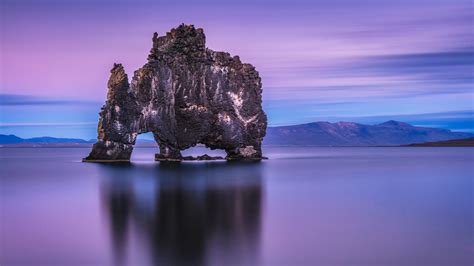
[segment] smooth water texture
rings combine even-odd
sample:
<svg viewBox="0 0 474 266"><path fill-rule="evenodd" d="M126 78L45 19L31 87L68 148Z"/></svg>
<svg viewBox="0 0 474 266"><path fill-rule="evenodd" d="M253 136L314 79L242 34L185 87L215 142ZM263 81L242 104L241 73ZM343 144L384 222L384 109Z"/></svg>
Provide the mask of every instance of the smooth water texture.
<svg viewBox="0 0 474 266"><path fill-rule="evenodd" d="M135 148L132 165L108 165L79 162L90 149L0 148L0 265L275 265L472 265L474 250L473 206L474 148L278 148L265 148L265 154L271 158L260 163L189 162L178 165L153 162L154 148ZM208 152L201 148L193 151L196 155Z"/></svg>

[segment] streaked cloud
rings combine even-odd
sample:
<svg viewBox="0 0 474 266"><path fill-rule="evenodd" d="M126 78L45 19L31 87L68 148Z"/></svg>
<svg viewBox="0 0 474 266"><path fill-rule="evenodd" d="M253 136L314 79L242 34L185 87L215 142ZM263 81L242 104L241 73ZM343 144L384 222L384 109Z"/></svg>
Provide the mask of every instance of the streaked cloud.
<svg viewBox="0 0 474 266"><path fill-rule="evenodd" d="M84 122L64 123L46 123L39 122L35 123L0 123L0 127L57 127L78 126L92 126L90 125L96 126L98 122Z"/></svg>
<svg viewBox="0 0 474 266"><path fill-rule="evenodd" d="M130 77L144 63L151 44L151 34L156 31L160 34L181 23L189 23L205 29L208 46L215 50L225 50L256 66L262 77L264 88L264 106L269 116L270 126L336 119L350 120L362 117L406 118L413 114L442 114L463 110L474 110L474 58L473 9L471 0L292 0L238 0L221 1L161 0L114 1L104 0L65 1L59 0L3 0L0 9L0 51L2 55L0 62L0 121L30 135L39 132L42 124L50 127L43 132L57 132L68 137L95 137L95 125L80 125L97 119L97 113L105 98L110 68L114 62L123 63ZM457 119L467 121L473 117L451 117L444 121L437 121L436 125L470 129L472 124L465 122L456 123ZM414 122L429 125L434 116Z"/></svg>
<svg viewBox="0 0 474 266"><path fill-rule="evenodd" d="M0 106L11 106L34 105L72 105L70 104L77 105L97 105L98 102L90 101L84 101L86 100L80 101L81 100L63 99L46 98L35 96L27 95L5 94L0 94Z"/></svg>

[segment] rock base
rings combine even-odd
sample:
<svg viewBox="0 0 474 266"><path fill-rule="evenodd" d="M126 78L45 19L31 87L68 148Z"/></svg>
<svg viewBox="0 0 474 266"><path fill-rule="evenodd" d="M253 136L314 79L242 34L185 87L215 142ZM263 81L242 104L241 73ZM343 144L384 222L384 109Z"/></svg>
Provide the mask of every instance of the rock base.
<svg viewBox="0 0 474 266"><path fill-rule="evenodd" d="M194 157L192 156L172 157L168 157L164 156L161 154L155 154L155 161L173 162L190 161L207 161L220 160L224 160L226 159L220 156L210 156L206 154L199 156Z"/></svg>
<svg viewBox="0 0 474 266"><path fill-rule="evenodd" d="M268 157L256 157L252 158L244 157L246 158L240 157L228 157L230 156L225 157L219 156L210 156L206 154L199 156L193 157L195 156L184 156L180 158L175 158L165 157L160 154L155 154L155 161L164 162L171 162L194 161L245 161L254 162L268 159ZM93 159L83 158L81 162L92 163L115 163L119 164L124 163L131 163L131 161L126 159Z"/></svg>
<svg viewBox="0 0 474 266"><path fill-rule="evenodd" d="M238 157L228 156L224 158L225 157L219 156L210 156L206 154L199 156L194 157L192 156L174 157L174 158L164 156L161 154L155 154L155 161L166 162L171 162L192 161L245 161L259 161L264 160L269 158L265 157Z"/></svg>

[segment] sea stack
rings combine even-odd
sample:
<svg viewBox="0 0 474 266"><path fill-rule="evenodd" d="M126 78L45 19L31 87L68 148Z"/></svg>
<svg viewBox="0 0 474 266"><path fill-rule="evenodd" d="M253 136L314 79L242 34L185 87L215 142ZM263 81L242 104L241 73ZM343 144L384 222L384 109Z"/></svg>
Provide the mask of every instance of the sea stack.
<svg viewBox="0 0 474 266"><path fill-rule="evenodd" d="M227 153L226 160L262 160L261 144L266 132L267 118L262 108L262 87L261 78L253 65L241 62L240 58L225 52L216 52L206 48L204 33L202 29L183 24L160 37L155 33L152 38L153 44L146 64L135 72L130 84L122 64L114 64L108 84L107 100L101 110L98 125L98 139L89 156L84 161L106 162L121 161L129 161L138 134L152 132L160 150L155 160L174 161L182 161L181 151L199 144L203 144L210 149L223 149Z"/></svg>

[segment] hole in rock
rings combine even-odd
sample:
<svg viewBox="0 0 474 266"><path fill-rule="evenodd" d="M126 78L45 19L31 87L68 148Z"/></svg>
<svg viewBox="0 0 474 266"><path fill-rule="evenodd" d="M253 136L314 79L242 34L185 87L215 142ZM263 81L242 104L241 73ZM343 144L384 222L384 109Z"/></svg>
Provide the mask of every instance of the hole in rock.
<svg viewBox="0 0 474 266"><path fill-rule="evenodd" d="M143 133L138 135L135 143L134 148L145 147L150 148L154 148L152 147L158 148L158 145L154 139L153 133L151 132L147 132L149 133Z"/></svg>
<svg viewBox="0 0 474 266"><path fill-rule="evenodd" d="M134 149L131 156L131 161L135 163L139 162L154 163L155 154L159 152L159 148L153 137L153 133L144 133L137 136L136 142L134 146Z"/></svg>
<svg viewBox="0 0 474 266"><path fill-rule="evenodd" d="M181 151L182 156L200 156L206 154L210 156L220 156L225 158L226 156L226 152L223 150L218 149L214 150L207 148L203 145L201 144L199 144L195 146L185 150Z"/></svg>
<svg viewBox="0 0 474 266"><path fill-rule="evenodd" d="M136 144L134 145L134 149L132 153L131 160L135 162L145 161L147 162L154 161L154 157L156 153L159 153L159 147L155 140L152 132L148 133L143 133L138 135L136 140ZM195 157L200 156L206 154L213 157L218 156L225 158L227 154L224 150L216 149L217 150L212 150L208 148L201 144L195 146L185 150L181 151L182 156L191 156Z"/></svg>

